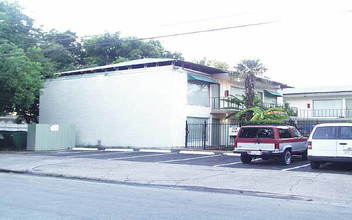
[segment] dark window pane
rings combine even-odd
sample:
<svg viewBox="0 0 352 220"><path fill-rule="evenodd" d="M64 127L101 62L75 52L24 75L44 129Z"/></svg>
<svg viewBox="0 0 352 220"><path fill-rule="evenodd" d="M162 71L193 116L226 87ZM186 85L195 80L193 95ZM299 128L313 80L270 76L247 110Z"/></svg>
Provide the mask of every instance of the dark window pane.
<svg viewBox="0 0 352 220"><path fill-rule="evenodd" d="M314 139L336 139L336 134L335 136L336 131L335 127L318 127L315 131L312 137Z"/></svg>
<svg viewBox="0 0 352 220"><path fill-rule="evenodd" d="M280 139L291 138L292 138L292 135L290 129L286 129L280 128L277 130L279 131L279 135Z"/></svg>

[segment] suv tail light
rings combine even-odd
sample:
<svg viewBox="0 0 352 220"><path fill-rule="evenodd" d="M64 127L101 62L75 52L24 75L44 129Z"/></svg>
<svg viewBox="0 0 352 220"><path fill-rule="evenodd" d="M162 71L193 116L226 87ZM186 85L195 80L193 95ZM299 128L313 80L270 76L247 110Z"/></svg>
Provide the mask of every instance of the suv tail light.
<svg viewBox="0 0 352 220"><path fill-rule="evenodd" d="M234 146L236 149L238 145L237 141L236 140Z"/></svg>
<svg viewBox="0 0 352 220"><path fill-rule="evenodd" d="M279 142L275 142L275 149L279 149L280 145Z"/></svg>
<svg viewBox="0 0 352 220"><path fill-rule="evenodd" d="M311 151L312 147L312 142L310 141L308 141L308 149L310 149Z"/></svg>

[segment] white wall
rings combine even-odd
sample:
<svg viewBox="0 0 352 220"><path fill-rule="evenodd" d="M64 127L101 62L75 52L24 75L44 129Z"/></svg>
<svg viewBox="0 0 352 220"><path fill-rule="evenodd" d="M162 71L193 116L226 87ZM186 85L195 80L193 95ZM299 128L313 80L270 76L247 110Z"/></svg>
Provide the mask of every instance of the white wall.
<svg viewBox="0 0 352 220"><path fill-rule="evenodd" d="M184 146L185 126L186 117L185 106L187 102L187 74L173 70L171 66L166 66L122 71L99 74L86 74L78 76L64 77L47 81L40 100L40 123L53 124L74 124L76 128L76 145L97 145L99 140L103 146L163 147Z"/></svg>
<svg viewBox="0 0 352 220"><path fill-rule="evenodd" d="M284 101L288 103L289 103L290 107L297 108L298 110L298 117L312 117L313 103L312 99L310 98L294 98L284 97ZM308 108L308 103L310 106L310 108Z"/></svg>

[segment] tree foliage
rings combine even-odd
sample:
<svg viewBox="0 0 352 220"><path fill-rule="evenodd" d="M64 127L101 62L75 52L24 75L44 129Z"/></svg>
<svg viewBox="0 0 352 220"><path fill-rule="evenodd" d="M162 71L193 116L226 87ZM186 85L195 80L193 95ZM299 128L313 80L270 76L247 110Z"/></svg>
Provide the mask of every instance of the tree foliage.
<svg viewBox="0 0 352 220"><path fill-rule="evenodd" d="M183 59L182 54L177 52L173 53L164 49L159 41L152 40L147 42L141 41L134 37L120 38L120 35L117 33L105 33L104 35L91 38L84 41L83 45L88 46L85 48L84 55L87 63L96 65L100 66L123 61L139 59L144 58L164 58Z"/></svg>
<svg viewBox="0 0 352 220"><path fill-rule="evenodd" d="M207 66L212 67L223 70L227 70L229 69L229 65L225 62L223 61L219 61L214 59L212 60L208 60L205 56L203 59L198 61L196 60L194 61L195 63Z"/></svg>
<svg viewBox="0 0 352 220"><path fill-rule="evenodd" d="M40 90L43 86L43 80L40 73L42 68L40 63L32 61L31 59L24 55L17 56L1 57L0 58L0 114L4 114L10 112L16 112L24 118L30 121L32 112L29 110L36 101L40 94ZM6 42L1 42L0 53L18 53L23 52L23 49L18 48L15 44Z"/></svg>
<svg viewBox="0 0 352 220"><path fill-rule="evenodd" d="M255 96L254 102L254 106L248 109L246 106L247 103L246 96L242 95L241 98L231 95L227 98L222 100L228 103L230 107L222 108L228 110L234 110L235 112L227 116L227 118L233 117L238 119L242 124L255 124L259 125L262 124L284 124L284 121L296 113L287 105L282 108L274 107L276 108L269 108L265 107L259 98ZM247 117L250 113L251 117Z"/></svg>

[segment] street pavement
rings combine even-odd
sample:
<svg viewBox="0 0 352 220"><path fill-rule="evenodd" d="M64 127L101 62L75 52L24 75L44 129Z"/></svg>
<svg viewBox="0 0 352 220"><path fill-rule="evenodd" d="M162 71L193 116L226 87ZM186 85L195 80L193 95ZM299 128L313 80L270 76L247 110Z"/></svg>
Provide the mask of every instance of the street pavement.
<svg viewBox="0 0 352 220"><path fill-rule="evenodd" d="M128 152L86 151L57 151L53 152L0 152L0 169L4 172L17 172L27 174L59 177L116 183L120 183L128 185L143 185L163 187L180 188L188 190L217 192L269 198L277 198L287 200L293 200L306 201L312 203L336 204L348 207L352 206L352 195L350 185L352 181L352 169L350 165L341 165L327 164L320 170L311 170L307 161L302 161L300 157L295 157L291 166L281 166L276 160L257 160L247 165L241 163L238 155L226 155L218 152L210 154L207 152L203 154L185 154L177 152L140 152L132 151Z"/></svg>
<svg viewBox="0 0 352 220"><path fill-rule="evenodd" d="M277 198L256 197L234 194L217 193L204 191L182 190L168 187L142 186L136 186L110 183L86 181L71 179L44 177L18 174L0 173L0 219L51 219L160 219L207 219L217 219L221 220L228 219L308 219L352 219L352 213L349 207L337 205L315 203L297 200L285 200Z"/></svg>

